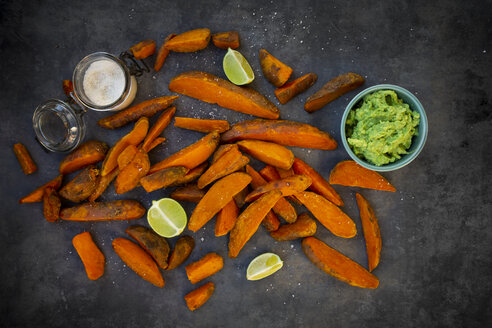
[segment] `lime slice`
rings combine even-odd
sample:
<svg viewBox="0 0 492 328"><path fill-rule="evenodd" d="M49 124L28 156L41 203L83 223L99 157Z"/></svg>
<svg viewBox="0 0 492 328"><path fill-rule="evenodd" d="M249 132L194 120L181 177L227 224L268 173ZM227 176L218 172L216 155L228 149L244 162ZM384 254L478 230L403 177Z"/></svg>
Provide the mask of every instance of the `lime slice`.
<svg viewBox="0 0 492 328"><path fill-rule="evenodd" d="M228 48L228 51L224 57L223 62L223 68L226 75L231 82L237 85L244 85L249 83L254 80L254 74L252 68L244 57L240 52Z"/></svg>
<svg viewBox="0 0 492 328"><path fill-rule="evenodd" d="M147 220L152 229L158 234L167 238L173 237L178 235L185 229L187 222L187 216L182 206L176 201L170 198L163 198L157 201L153 201L151 207L147 213Z"/></svg>
<svg viewBox="0 0 492 328"><path fill-rule="evenodd" d="M258 256L252 260L247 269L247 280L258 280L266 277L272 274L281 269L283 265L283 261L281 260L279 256L273 253L265 253Z"/></svg>

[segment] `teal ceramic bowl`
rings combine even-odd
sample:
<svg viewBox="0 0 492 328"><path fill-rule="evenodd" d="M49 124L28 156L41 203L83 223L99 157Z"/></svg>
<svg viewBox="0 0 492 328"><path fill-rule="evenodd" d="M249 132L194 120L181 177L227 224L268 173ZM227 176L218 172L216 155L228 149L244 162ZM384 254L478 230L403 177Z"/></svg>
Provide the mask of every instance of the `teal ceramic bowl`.
<svg viewBox="0 0 492 328"><path fill-rule="evenodd" d="M396 170L407 165L415 159L422 150L426 141L428 132L428 121L423 106L415 96L409 91L399 86L387 84L381 84L367 88L355 96L346 107L341 122L341 137L343 145L350 157L363 167L375 171L383 172ZM347 142L346 131L346 121L350 110L360 102L364 96L379 90L392 90L396 92L399 98L409 105L411 110L416 111L420 114L420 122L418 128L418 135L413 137L412 143L408 151L408 154L403 155L399 160L380 166L373 165L365 160L358 157L352 150Z"/></svg>

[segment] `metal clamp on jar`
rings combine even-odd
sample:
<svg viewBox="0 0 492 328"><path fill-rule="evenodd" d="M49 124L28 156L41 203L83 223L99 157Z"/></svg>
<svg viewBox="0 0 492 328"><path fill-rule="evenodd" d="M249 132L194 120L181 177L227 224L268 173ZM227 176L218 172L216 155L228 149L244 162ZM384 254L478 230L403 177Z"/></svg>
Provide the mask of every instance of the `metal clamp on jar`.
<svg viewBox="0 0 492 328"><path fill-rule="evenodd" d="M56 99L50 99L40 104L36 109L33 116L33 125L38 141L48 150L58 152L67 152L77 147L84 138L86 128L82 116L88 109L99 111L117 111L128 107L134 100L137 90L137 83L135 75L142 75L142 69L136 64L126 62L111 54L103 52L96 52L85 57L78 63L73 73L73 91L70 95L73 100L64 101Z"/></svg>

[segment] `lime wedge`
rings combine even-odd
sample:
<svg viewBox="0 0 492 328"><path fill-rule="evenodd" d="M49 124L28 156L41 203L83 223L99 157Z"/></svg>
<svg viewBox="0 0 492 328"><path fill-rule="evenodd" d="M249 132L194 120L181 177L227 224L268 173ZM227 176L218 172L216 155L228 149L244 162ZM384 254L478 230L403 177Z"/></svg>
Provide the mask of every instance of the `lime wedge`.
<svg viewBox="0 0 492 328"><path fill-rule="evenodd" d="M266 277L272 274L281 269L283 265L283 261L281 260L279 256L273 253L265 253L258 256L252 260L247 269L247 280L258 280Z"/></svg>
<svg viewBox="0 0 492 328"><path fill-rule="evenodd" d="M254 74L252 68L244 57L240 52L228 48L228 51L224 57L223 62L223 68L226 75L231 82L237 85L244 85L249 83L254 80Z"/></svg>
<svg viewBox="0 0 492 328"><path fill-rule="evenodd" d="M182 206L176 201L170 198L163 198L157 201L153 201L151 207L147 213L147 220L152 229L158 234L167 238L173 237L178 235L185 229L187 222L187 216Z"/></svg>

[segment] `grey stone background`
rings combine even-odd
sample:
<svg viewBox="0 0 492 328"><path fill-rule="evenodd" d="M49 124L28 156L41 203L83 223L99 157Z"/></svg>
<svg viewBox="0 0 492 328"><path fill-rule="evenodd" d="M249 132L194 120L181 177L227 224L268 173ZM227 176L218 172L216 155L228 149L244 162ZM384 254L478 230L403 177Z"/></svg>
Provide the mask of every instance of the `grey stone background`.
<svg viewBox="0 0 492 328"><path fill-rule="evenodd" d="M491 1L204 1L25 1L0 2L0 152L1 192L0 267L0 324L5 327L314 327L483 327L492 325L491 311L492 263L491 193L492 91ZM355 72L367 77L366 86L382 83L394 83L412 91L422 101L429 119L429 136L423 152L413 163L397 171L384 174L398 189L393 193L336 186L346 204L342 209L355 220L359 233L350 241L335 237L320 225L316 236L364 266L368 265L355 196L357 190L370 200L379 219L383 241L381 265L373 272L381 280L378 290L367 290L349 286L321 272L303 255L299 241L275 243L261 227L236 260L227 259L227 237L214 238L212 222L193 236L198 244L189 263L214 250L225 257L224 269L207 280L216 283L216 292L205 306L193 313L188 310L182 297L196 287L187 282L184 267L163 273L167 284L162 290L142 280L117 257L110 246L113 239L122 236L130 222L78 223L58 222L53 224L43 220L41 204L18 205L16 201L35 187L56 176L61 154L47 153L35 141L30 117L38 104L49 98L63 98L61 80L70 78L77 61L96 50L117 53L144 39L155 39L159 45L168 33L178 33L198 27L208 27L214 32L239 30L241 39L240 50L252 65L257 78L251 85L275 103L274 88L263 77L258 64L258 50L263 47L294 68L295 77L312 71L319 75L317 85L280 108L282 118L308 122L331 133L341 145L336 151L292 150L326 176L338 161L349 158L340 143L339 122L344 108L356 90L310 115L302 110L304 99L333 77L346 72ZM221 62L225 52L211 45L200 53L170 54L162 70L140 77L136 102L168 94L167 84L174 75L189 70L202 70L224 77ZM105 275L97 281L89 281L71 243L73 235L89 230L106 257ZM250 117L182 96L177 102L177 116L227 119L233 123ZM256 255L268 251L278 253L285 262L284 269L265 279L251 283L244 278L247 265ZM150 153L153 163L196 141L202 135L169 126L163 134L169 141ZM130 130L131 126L108 132L94 123L105 115L89 112L85 117L88 127L87 139L95 138L112 144ZM11 149L15 142L25 143L40 169L30 177L22 174ZM140 188L118 197L111 186L102 199L135 198L149 208L152 200L167 196L169 189L147 194ZM194 207L185 205L189 215ZM147 225L144 217L136 223Z"/></svg>

